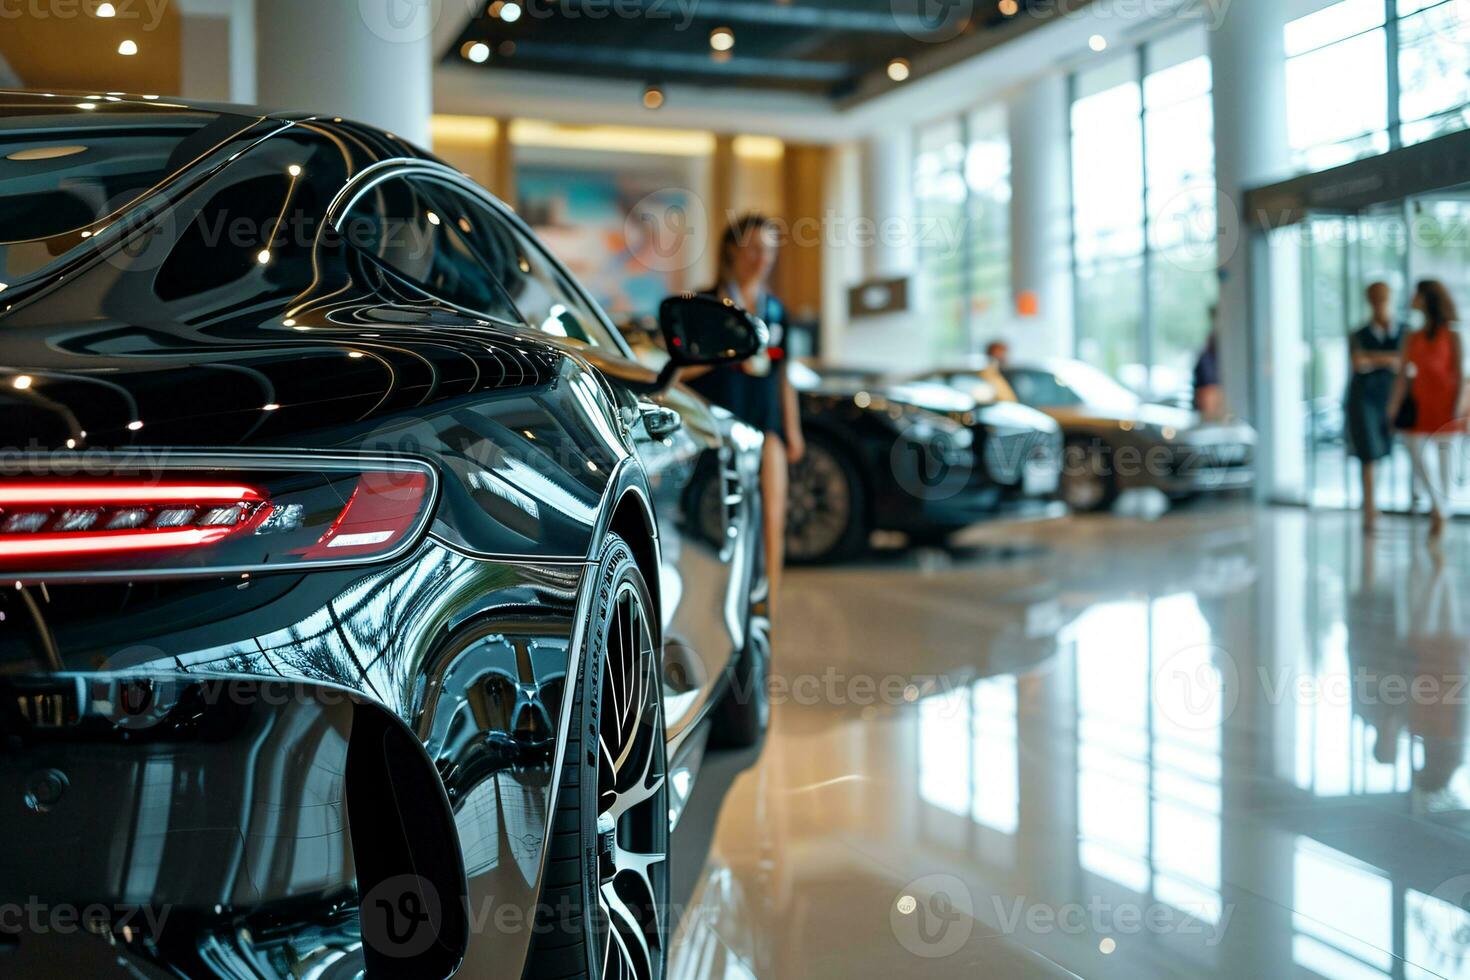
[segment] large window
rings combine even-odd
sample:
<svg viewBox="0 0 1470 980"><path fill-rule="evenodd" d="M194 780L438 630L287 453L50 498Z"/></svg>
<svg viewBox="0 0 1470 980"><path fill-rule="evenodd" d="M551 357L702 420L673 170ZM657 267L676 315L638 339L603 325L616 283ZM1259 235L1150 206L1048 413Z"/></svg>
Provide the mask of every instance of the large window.
<svg viewBox="0 0 1470 980"><path fill-rule="evenodd" d="M1093 66L1073 76L1072 127L1074 253L1079 356L1152 397L1187 399L1192 365L1207 339L1216 292L1216 191L1214 182L1211 74L1203 32L1178 33Z"/></svg>
<svg viewBox="0 0 1470 980"><path fill-rule="evenodd" d="M968 353L1008 320L1010 287L1009 236L1010 154L1004 107L994 106L923 128L918 132L915 164L919 303L933 325L933 355Z"/></svg>
<svg viewBox="0 0 1470 980"><path fill-rule="evenodd" d="M1470 8L1463 0L1342 0L1312 4L1318 8L1286 24L1288 131L1295 164L1305 170L1320 170L1388 150L1399 143L1415 143L1470 126Z"/></svg>

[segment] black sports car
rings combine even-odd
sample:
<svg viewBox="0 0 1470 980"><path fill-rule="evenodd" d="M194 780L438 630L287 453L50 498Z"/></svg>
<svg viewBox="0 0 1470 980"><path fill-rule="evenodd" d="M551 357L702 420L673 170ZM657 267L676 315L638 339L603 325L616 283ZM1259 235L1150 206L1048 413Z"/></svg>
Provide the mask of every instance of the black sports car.
<svg viewBox="0 0 1470 980"><path fill-rule="evenodd" d="M871 530L900 530L917 543L943 543L954 531L1004 511L1048 502L1057 489L1062 451L1060 429L1049 417L1026 406L1011 404L978 405L974 400L936 383L889 381L872 372L792 363L788 367L798 393L807 454L791 471L787 556L794 562L830 561L852 556L867 546Z"/></svg>
<svg viewBox="0 0 1470 980"><path fill-rule="evenodd" d="M9 976L447 977L662 977L668 939L668 843L707 740L752 745L764 728L767 644L756 484L760 436L634 361L604 315L513 214L460 174L394 136L335 118L257 114L145 97L48 95L0 92L0 578L0 907L35 912L0 921L0 971ZM763 327L726 303L681 296L665 302L660 320L677 364L724 363L757 351ZM692 487L708 472L721 481L713 527Z"/></svg>

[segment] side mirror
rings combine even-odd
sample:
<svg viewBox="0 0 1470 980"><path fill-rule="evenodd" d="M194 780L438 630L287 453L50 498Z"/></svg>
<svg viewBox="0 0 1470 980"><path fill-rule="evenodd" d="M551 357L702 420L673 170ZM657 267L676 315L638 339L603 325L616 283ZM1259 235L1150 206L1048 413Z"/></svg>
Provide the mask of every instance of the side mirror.
<svg viewBox="0 0 1470 980"><path fill-rule="evenodd" d="M727 300L710 296L686 294L666 298L659 308L659 323L672 364L677 367L724 364L741 361L759 352L769 340L769 330L763 322Z"/></svg>

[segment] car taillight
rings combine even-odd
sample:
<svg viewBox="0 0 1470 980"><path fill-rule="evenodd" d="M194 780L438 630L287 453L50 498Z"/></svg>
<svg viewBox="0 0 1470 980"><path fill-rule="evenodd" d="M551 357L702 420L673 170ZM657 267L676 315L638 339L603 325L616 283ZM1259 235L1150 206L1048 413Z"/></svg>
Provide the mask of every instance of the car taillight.
<svg viewBox="0 0 1470 980"><path fill-rule="evenodd" d="M103 465L88 459L89 469L106 469L106 477L10 478L0 485L0 576L16 579L261 571L301 566L381 560L401 552L417 538L430 518L434 485L432 469L415 461L339 461L265 460L242 462L178 456L144 473L125 460Z"/></svg>

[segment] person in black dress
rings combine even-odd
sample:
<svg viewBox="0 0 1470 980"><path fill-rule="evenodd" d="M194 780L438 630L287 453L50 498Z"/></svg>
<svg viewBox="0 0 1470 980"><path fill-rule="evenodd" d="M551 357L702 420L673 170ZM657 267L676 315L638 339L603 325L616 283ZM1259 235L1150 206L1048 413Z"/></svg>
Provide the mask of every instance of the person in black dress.
<svg viewBox="0 0 1470 980"><path fill-rule="evenodd" d="M1361 466L1364 529L1372 530L1376 521L1375 472L1377 461L1389 455L1392 449L1392 429L1389 410L1404 334L1402 327L1394 322L1391 312L1391 289L1385 282L1374 282L1368 286L1365 295L1371 311L1369 322L1350 334L1350 350L1353 373L1348 387L1345 409L1350 452L1359 459Z"/></svg>
<svg viewBox="0 0 1470 980"><path fill-rule="evenodd" d="M788 466L799 461L805 454L797 397L787 377L784 342L784 308L769 291L767 283L779 250L778 231L770 219L751 213L735 220L727 227L721 239L716 282L707 292L726 298L764 320L772 332L766 350L739 364L681 370L681 380L743 421L765 433L761 472L764 536L769 588L768 611L773 607L784 559Z"/></svg>

